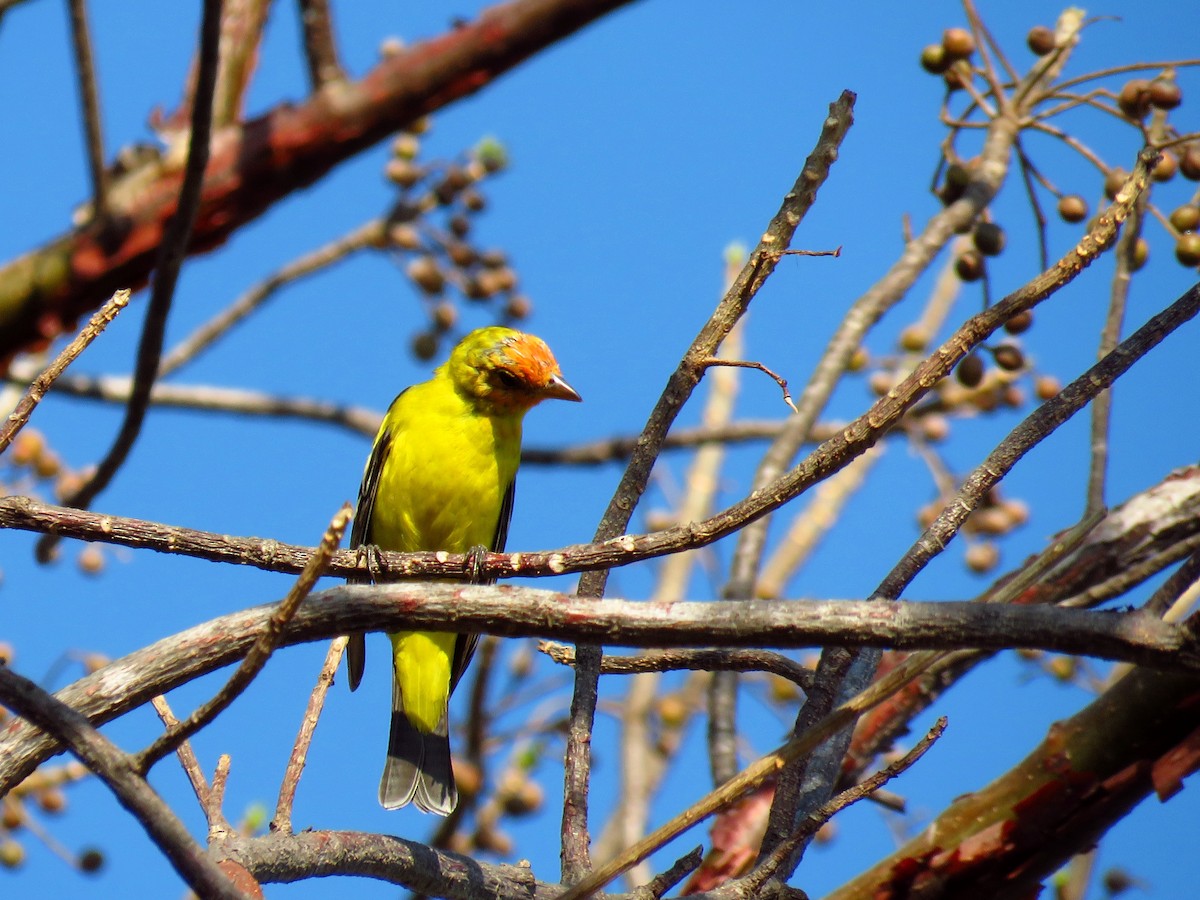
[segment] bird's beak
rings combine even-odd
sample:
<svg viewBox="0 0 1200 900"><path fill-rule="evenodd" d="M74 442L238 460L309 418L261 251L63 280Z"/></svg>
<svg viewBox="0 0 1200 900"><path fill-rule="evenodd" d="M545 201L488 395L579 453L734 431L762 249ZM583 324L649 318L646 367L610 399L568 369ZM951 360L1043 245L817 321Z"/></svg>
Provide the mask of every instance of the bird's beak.
<svg viewBox="0 0 1200 900"><path fill-rule="evenodd" d="M560 375L553 375L543 391L543 396L547 398L581 402L582 398Z"/></svg>

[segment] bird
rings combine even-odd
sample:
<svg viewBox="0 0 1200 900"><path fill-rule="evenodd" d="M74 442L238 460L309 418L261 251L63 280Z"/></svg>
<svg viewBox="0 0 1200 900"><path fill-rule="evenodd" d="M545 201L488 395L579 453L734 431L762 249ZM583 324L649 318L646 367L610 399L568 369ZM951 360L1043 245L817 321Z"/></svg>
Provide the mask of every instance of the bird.
<svg viewBox="0 0 1200 900"><path fill-rule="evenodd" d="M553 353L542 339L508 327L494 326L471 330L427 380L401 391L386 412L364 469L351 536L351 546L367 553L369 571L373 550L466 552L474 560L484 551L503 552L512 511L524 415L544 399L581 400L580 395L565 381ZM479 635L402 631L389 635L392 648L392 710L387 757L379 788L379 803L390 810L413 803L423 811L448 816L458 804L448 737L448 701L469 663ZM348 681L352 691L362 682L365 662L365 634L350 635L347 646ZM374 574L351 580L374 581Z"/></svg>

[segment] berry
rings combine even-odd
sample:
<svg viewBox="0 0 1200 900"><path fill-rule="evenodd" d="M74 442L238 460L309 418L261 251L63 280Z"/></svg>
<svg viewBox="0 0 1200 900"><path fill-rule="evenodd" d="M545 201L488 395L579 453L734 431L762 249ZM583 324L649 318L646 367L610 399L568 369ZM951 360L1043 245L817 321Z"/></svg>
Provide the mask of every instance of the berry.
<svg viewBox="0 0 1200 900"><path fill-rule="evenodd" d="M977 250L966 250L955 260L955 271L959 278L965 282L971 282L978 281L984 274L985 269L982 255Z"/></svg>
<svg viewBox="0 0 1200 900"><path fill-rule="evenodd" d="M970 31L962 28L949 28L944 31L942 41L942 47L945 55L951 62L968 59L974 52L976 48L975 40Z"/></svg>
<svg viewBox="0 0 1200 900"><path fill-rule="evenodd" d="M1139 121L1145 118L1150 108L1150 82L1144 79L1132 79L1124 85L1118 95L1118 106L1127 117Z"/></svg>
<svg viewBox="0 0 1200 900"><path fill-rule="evenodd" d="M920 56L921 67L931 74L942 75L950 65L951 60L947 59L943 46L939 44L930 44L923 49Z"/></svg>
<svg viewBox="0 0 1200 900"><path fill-rule="evenodd" d="M1031 310L1025 310L1014 315L1007 320L1004 326L1005 330L1010 334L1017 335L1021 334L1028 330L1033 324L1033 314Z"/></svg>
<svg viewBox="0 0 1200 900"><path fill-rule="evenodd" d="M1085 220L1089 213L1088 203L1079 195L1066 195L1059 200L1057 206L1058 213L1063 220L1070 223L1077 223Z"/></svg>
<svg viewBox="0 0 1200 900"><path fill-rule="evenodd" d="M1169 219L1172 227L1181 232L1195 231L1200 225L1200 206L1189 204L1185 204L1172 212Z"/></svg>
<svg viewBox="0 0 1200 900"><path fill-rule="evenodd" d="M1044 56L1052 52L1056 47L1056 40L1054 32L1051 28L1043 25L1033 26L1027 35L1027 46L1037 56Z"/></svg>
<svg viewBox="0 0 1200 900"><path fill-rule="evenodd" d="M1150 104L1159 109L1168 110L1178 107L1182 101L1182 91L1175 81L1162 78L1152 80L1148 91Z"/></svg>
<svg viewBox="0 0 1200 900"><path fill-rule="evenodd" d="M1200 234L1193 232L1187 232L1179 236L1175 246L1175 256L1182 265L1189 267L1200 265Z"/></svg>
<svg viewBox="0 0 1200 900"><path fill-rule="evenodd" d="M980 252L987 256L995 256L1000 254L1005 247L1006 239L1004 230L997 224L989 222L981 222L976 225L973 236L973 242Z"/></svg>
<svg viewBox="0 0 1200 900"><path fill-rule="evenodd" d="M957 380L964 386L968 388L975 388L982 382L985 369L984 361L978 353L972 352L960 361L956 369Z"/></svg>

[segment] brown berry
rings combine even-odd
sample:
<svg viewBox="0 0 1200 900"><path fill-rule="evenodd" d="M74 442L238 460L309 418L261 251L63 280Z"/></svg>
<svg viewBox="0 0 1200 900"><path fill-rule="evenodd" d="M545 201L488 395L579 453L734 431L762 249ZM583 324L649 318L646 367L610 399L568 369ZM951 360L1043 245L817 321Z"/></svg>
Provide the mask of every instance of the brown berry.
<svg viewBox="0 0 1200 900"><path fill-rule="evenodd" d="M14 869L20 867L25 860L25 851L22 845L18 842L11 839L0 842L0 866L10 869Z"/></svg>
<svg viewBox="0 0 1200 900"><path fill-rule="evenodd" d="M57 476L62 470L62 465L61 461L57 455L48 449L43 449L36 458L33 463L33 468L38 477L43 478L52 478Z"/></svg>
<svg viewBox="0 0 1200 900"><path fill-rule="evenodd" d="M1025 366L1025 356L1019 348L1011 344L1003 344L994 348L992 355L998 367L1006 371L1019 371Z"/></svg>
<svg viewBox="0 0 1200 900"><path fill-rule="evenodd" d="M983 257L977 250L969 249L958 256L955 262L955 271L959 278L965 282L974 282L983 277L985 269Z"/></svg>
<svg viewBox="0 0 1200 900"><path fill-rule="evenodd" d="M395 158L390 160L385 167L385 175L388 180L401 187L407 189L416 184L423 176L422 168L409 160Z"/></svg>
<svg viewBox="0 0 1200 900"><path fill-rule="evenodd" d="M904 328L899 335L899 345L904 351L912 353L921 353L928 347L931 337L928 331L923 325L913 324Z"/></svg>
<svg viewBox="0 0 1200 900"><path fill-rule="evenodd" d="M503 795L503 806L506 813L515 817L525 816L537 812L542 806L544 802L544 792L540 785L526 777L522 779L521 784L511 791L505 791Z"/></svg>
<svg viewBox="0 0 1200 900"><path fill-rule="evenodd" d="M395 157L405 160L412 160L419 154L420 146L420 142L416 135L402 131L394 140L392 146L392 152Z"/></svg>
<svg viewBox="0 0 1200 900"><path fill-rule="evenodd" d="M1200 234L1193 232L1187 232L1179 236L1175 246L1175 256L1182 265L1189 267L1200 265Z"/></svg>
<svg viewBox="0 0 1200 900"><path fill-rule="evenodd" d="M1056 48L1056 39L1054 31L1049 27L1042 25L1036 25L1027 33L1027 45L1032 52L1039 57L1047 55Z"/></svg>
<svg viewBox="0 0 1200 900"><path fill-rule="evenodd" d="M1156 78L1149 85L1149 101L1154 107L1164 110L1174 109L1182 103L1182 91L1175 81L1162 78Z"/></svg>
<svg viewBox="0 0 1200 900"><path fill-rule="evenodd" d="M507 265L507 257L503 251L495 249L489 249L481 252L479 258L480 264L486 268L498 268Z"/></svg>
<svg viewBox="0 0 1200 900"><path fill-rule="evenodd" d="M78 860L78 866L81 871L89 874L93 874L99 872L103 868L105 860L103 852L96 848L88 848L80 853Z"/></svg>
<svg viewBox="0 0 1200 900"><path fill-rule="evenodd" d="M437 356L439 348L439 343L437 335L426 332L421 332L414 336L412 343L412 352L417 359L423 361L427 361L431 360Z"/></svg>
<svg viewBox="0 0 1200 900"><path fill-rule="evenodd" d="M958 364L956 370L956 379L964 386L968 388L975 388L982 382L985 370L985 364L979 353L973 352L963 358Z"/></svg>
<svg viewBox="0 0 1200 900"><path fill-rule="evenodd" d="M513 294L506 300L504 312L505 316L512 320L521 320L526 319L532 314L532 302L527 296L520 294Z"/></svg>
<svg viewBox="0 0 1200 900"><path fill-rule="evenodd" d="M1186 204L1174 210L1171 214L1169 220L1173 228L1180 232L1195 231L1200 225L1200 205Z"/></svg>
<svg viewBox="0 0 1200 900"><path fill-rule="evenodd" d="M970 179L970 174L966 167L958 163L953 163L947 167L944 183L941 194L944 202L949 205L961 197Z"/></svg>
<svg viewBox="0 0 1200 900"><path fill-rule="evenodd" d="M10 455L10 459L13 465L20 466L27 466L40 456L45 446L45 440L41 432L31 428L26 428L17 434L12 443L12 449Z"/></svg>
<svg viewBox="0 0 1200 900"><path fill-rule="evenodd" d="M1122 112L1129 118L1140 121L1146 116L1150 108L1150 82L1144 79L1132 79L1124 85L1118 95L1117 103Z"/></svg>
<svg viewBox="0 0 1200 900"><path fill-rule="evenodd" d="M1182 175L1190 181L1200 181L1200 145L1194 142L1187 145L1181 153L1179 169Z"/></svg>
<svg viewBox="0 0 1200 900"><path fill-rule="evenodd" d="M1041 375L1035 381L1034 386L1035 394L1039 400L1046 401L1054 398L1061 390L1061 382L1056 377L1049 375Z"/></svg>
<svg viewBox="0 0 1200 900"><path fill-rule="evenodd" d="M944 73L953 60L947 59L943 46L939 44L930 44L923 49L920 56L921 67L931 74L940 75Z"/></svg>
<svg viewBox="0 0 1200 900"><path fill-rule="evenodd" d="M1002 535L1008 533L1011 529L1011 523L1008 515L1000 507L990 507L975 510L967 520L967 524L974 533L986 535Z"/></svg>
<svg viewBox="0 0 1200 900"><path fill-rule="evenodd" d="M409 224L394 224L388 230L388 239L394 245L403 249L416 250L422 247L421 237L417 229Z"/></svg>
<svg viewBox="0 0 1200 900"><path fill-rule="evenodd" d="M1139 237L1134 246L1130 266L1131 271L1138 271L1145 265L1148 260L1149 254L1149 245L1145 238Z"/></svg>
<svg viewBox="0 0 1200 900"><path fill-rule="evenodd" d="M942 46L945 55L951 62L968 58L974 53L976 46L974 38L969 30L961 28L950 28L943 31Z"/></svg>
<svg viewBox="0 0 1200 900"><path fill-rule="evenodd" d="M61 789L56 788L47 788L39 792L35 795L38 805L45 813L56 814L60 813L66 808L67 802L65 793Z"/></svg>
<svg viewBox="0 0 1200 900"><path fill-rule="evenodd" d="M458 318L458 309L451 303L443 301L434 307L432 315L434 326L438 331L443 332L451 330L457 322Z"/></svg>
<svg viewBox="0 0 1200 900"><path fill-rule="evenodd" d="M1160 183L1169 181L1174 177L1178 170L1178 161L1174 154L1169 151L1163 151L1161 157L1151 172L1151 176L1155 181Z"/></svg>
<svg viewBox="0 0 1200 900"><path fill-rule="evenodd" d="M1004 230L997 224L990 222L979 222L975 227L973 235L973 241L977 249L986 256L996 256L1002 252L1005 246L1006 238Z"/></svg>
<svg viewBox="0 0 1200 900"><path fill-rule="evenodd" d="M852 372L863 371L870 361L869 352L862 346L856 348L847 365L847 371Z"/></svg>
<svg viewBox="0 0 1200 900"><path fill-rule="evenodd" d="M1009 334L1016 335L1022 334L1032 326L1033 322L1033 314L1031 310L1024 310L1010 317L1005 323L1004 328Z"/></svg>
<svg viewBox="0 0 1200 900"><path fill-rule="evenodd" d="M979 541L972 544L967 548L964 559L967 566L970 570L978 574L984 574L991 571L1000 563L1000 551L996 544L990 541Z"/></svg>
<svg viewBox="0 0 1200 900"><path fill-rule="evenodd" d="M477 259L477 255L473 248L468 244L458 241L453 241L446 244L445 248L447 255L453 264L459 268L466 268L472 265Z"/></svg>
<svg viewBox="0 0 1200 900"><path fill-rule="evenodd" d="M406 268L406 274L424 293L431 295L435 295L441 292L445 284L445 277L433 256L424 255L411 260Z"/></svg>
<svg viewBox="0 0 1200 900"><path fill-rule="evenodd" d="M448 226L451 232L458 238L464 238L469 232L471 228L470 218L460 213L452 216L448 222Z"/></svg>
<svg viewBox="0 0 1200 900"><path fill-rule="evenodd" d="M77 558L77 565L81 572L88 575L96 575L103 571L105 562L104 555L100 547L95 544L87 544L80 552Z"/></svg>
<svg viewBox="0 0 1200 900"><path fill-rule="evenodd" d="M3 801L0 813L0 826L9 831L15 830L21 827L25 820L25 813L24 808L19 799L10 796Z"/></svg>
<svg viewBox="0 0 1200 900"><path fill-rule="evenodd" d="M938 443L943 441L950 435L950 425L948 419L944 416L936 414L926 414L920 418L922 436L931 443Z"/></svg>
<svg viewBox="0 0 1200 900"><path fill-rule="evenodd" d="M1061 198L1057 205L1058 213L1063 220L1070 223L1077 223L1085 220L1090 212L1087 202L1080 195L1068 195Z"/></svg>
<svg viewBox="0 0 1200 900"><path fill-rule="evenodd" d="M891 390L895 383L895 380L891 373L881 370L872 373L868 379L868 386L872 393L878 396L884 396Z"/></svg>
<svg viewBox="0 0 1200 900"><path fill-rule="evenodd" d="M463 191L460 198L465 208L472 212L482 212L486 207L487 203L486 199L482 193L472 188L469 188Z"/></svg>
<svg viewBox="0 0 1200 900"><path fill-rule="evenodd" d="M1104 183L1104 190L1106 197L1110 200L1114 200L1116 196L1130 175L1125 169L1118 167L1114 167L1107 172Z"/></svg>

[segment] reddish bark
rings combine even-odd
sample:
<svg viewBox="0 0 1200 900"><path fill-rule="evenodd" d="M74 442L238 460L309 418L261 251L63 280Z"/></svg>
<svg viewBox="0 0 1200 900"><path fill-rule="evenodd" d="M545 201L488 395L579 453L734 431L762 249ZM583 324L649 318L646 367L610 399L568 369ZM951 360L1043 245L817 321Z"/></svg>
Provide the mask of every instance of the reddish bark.
<svg viewBox="0 0 1200 900"><path fill-rule="evenodd" d="M358 82L335 83L298 105L281 105L258 119L216 133L189 253L209 251L293 191L319 180L332 168L420 117L479 90L505 71L629 0L513 0L486 10L479 18L385 60ZM138 289L147 284L159 242L177 203L183 168L170 152L123 175L112 185L110 216L63 235L0 269L0 359L43 344L68 328L78 316L97 307L120 287Z"/></svg>

